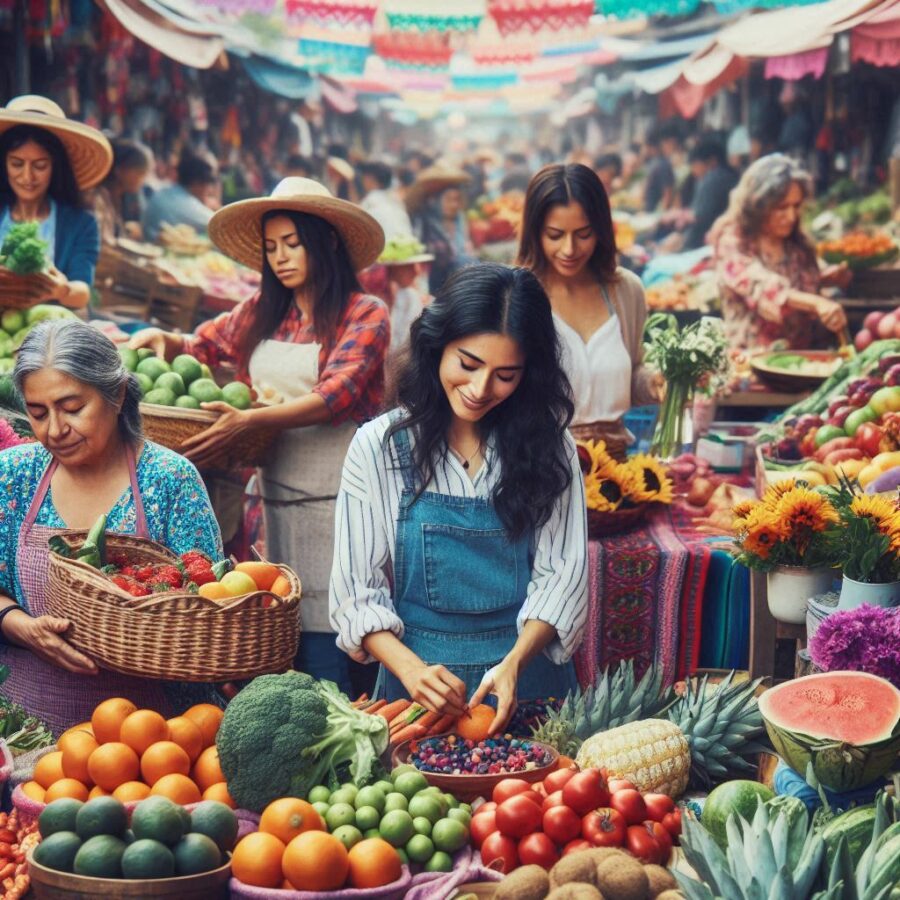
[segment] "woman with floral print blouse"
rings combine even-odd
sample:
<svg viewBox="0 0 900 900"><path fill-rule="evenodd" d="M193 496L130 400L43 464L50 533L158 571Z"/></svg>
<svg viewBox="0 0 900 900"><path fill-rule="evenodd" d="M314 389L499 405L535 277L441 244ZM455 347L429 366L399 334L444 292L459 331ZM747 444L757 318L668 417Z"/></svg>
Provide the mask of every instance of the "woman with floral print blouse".
<svg viewBox="0 0 900 900"><path fill-rule="evenodd" d="M764 349L781 340L793 349L814 349L834 343L832 335L846 329L847 321L842 306L818 293L824 286L847 286L851 274L845 264L819 269L813 246L801 229L800 216L802 204L811 194L811 178L788 156L773 154L758 160L746 170L731 196L728 211L713 225L710 236L720 288L726 331L732 346L748 350Z"/></svg>

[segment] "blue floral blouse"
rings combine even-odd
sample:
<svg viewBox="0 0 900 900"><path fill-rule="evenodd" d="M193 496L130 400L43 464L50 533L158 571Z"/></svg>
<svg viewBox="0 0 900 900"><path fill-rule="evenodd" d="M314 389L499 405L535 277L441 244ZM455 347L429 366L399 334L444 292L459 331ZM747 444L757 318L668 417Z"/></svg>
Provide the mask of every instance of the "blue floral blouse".
<svg viewBox="0 0 900 900"><path fill-rule="evenodd" d="M179 454L146 440L137 465L137 479L143 503L150 538L178 554L197 549L217 560L223 557L221 534L204 485L195 467ZM27 609L27 603L16 575L16 553L19 534L42 477L51 461L51 455L40 443L29 443L0 451L0 591L13 598ZM136 514L130 485L109 512L108 530L123 533L134 533L136 529ZM53 505L51 489L44 499L35 524L55 528L67 527Z"/></svg>

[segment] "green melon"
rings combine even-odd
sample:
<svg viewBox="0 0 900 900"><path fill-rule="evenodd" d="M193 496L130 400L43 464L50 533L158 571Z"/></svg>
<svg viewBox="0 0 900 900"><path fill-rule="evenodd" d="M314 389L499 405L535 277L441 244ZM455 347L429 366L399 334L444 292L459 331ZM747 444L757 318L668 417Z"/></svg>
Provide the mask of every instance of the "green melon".
<svg viewBox="0 0 900 900"><path fill-rule="evenodd" d="M850 791L874 782L890 770L900 750L900 691L886 680L867 673L847 671L816 674L786 682L764 692L759 699L759 709L776 751L795 771L804 776L810 762L818 780L825 786L837 792Z"/></svg>
<svg viewBox="0 0 900 900"><path fill-rule="evenodd" d="M826 871L830 870L838 850L838 844L841 837L845 838L854 869L871 839L876 812L873 804L852 809L840 815L828 823L822 831L821 835L826 845Z"/></svg>
<svg viewBox="0 0 900 900"><path fill-rule="evenodd" d="M746 780L726 781L712 790L702 808L701 822L724 851L727 845L726 825L729 815L738 814L749 822L753 819L760 799L764 802L772 800L775 795L769 788L758 782Z"/></svg>

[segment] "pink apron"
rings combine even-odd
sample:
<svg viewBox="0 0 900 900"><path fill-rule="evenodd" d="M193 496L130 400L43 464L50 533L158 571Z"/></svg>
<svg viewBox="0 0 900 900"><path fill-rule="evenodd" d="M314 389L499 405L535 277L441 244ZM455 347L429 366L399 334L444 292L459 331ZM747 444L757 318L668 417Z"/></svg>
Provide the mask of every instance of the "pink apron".
<svg viewBox="0 0 900 900"><path fill-rule="evenodd" d="M56 737L68 727L90 719L94 707L109 697L125 697L141 708L155 709L167 718L174 713L169 707L162 683L100 669L98 675L77 675L45 661L28 650L8 644L0 647L0 661L10 668L10 676L0 687L1 692L22 705L29 712L45 720ZM50 488L51 480L58 464L54 459L44 473L19 534L16 559L17 574L32 617L45 615L49 565L48 539L52 536L66 531L35 524L36 517ZM144 509L137 481L134 451L128 448L129 472L139 537L149 537Z"/></svg>

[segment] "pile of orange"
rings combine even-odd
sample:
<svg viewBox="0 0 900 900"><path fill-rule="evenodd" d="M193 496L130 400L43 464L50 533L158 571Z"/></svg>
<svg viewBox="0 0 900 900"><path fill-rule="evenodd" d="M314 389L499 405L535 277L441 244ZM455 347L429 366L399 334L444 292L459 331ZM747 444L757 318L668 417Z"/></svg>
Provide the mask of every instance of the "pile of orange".
<svg viewBox="0 0 900 900"><path fill-rule="evenodd" d="M90 721L72 727L60 736L56 750L43 756L36 764L32 780L23 785L24 794L36 801L46 803L65 797L86 801L95 797L111 795L123 803L139 801L150 795L162 795L179 804L195 803L204 800L218 800L234 808L218 759L215 738L224 712L212 704L196 704L180 716L167 720L153 710L139 709L128 699L112 698L96 706Z"/></svg>
<svg viewBox="0 0 900 900"><path fill-rule="evenodd" d="M232 875L243 883L261 887L305 891L333 891L349 887L359 889L380 887L398 880L402 873L402 863L395 849L386 841L377 837L362 840L348 851L342 841L327 832L326 825L311 804L299 798L282 798L273 802L262 813L258 831L247 835L236 845L232 857Z"/></svg>

